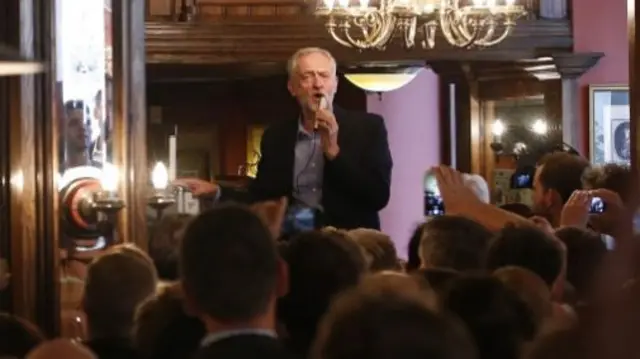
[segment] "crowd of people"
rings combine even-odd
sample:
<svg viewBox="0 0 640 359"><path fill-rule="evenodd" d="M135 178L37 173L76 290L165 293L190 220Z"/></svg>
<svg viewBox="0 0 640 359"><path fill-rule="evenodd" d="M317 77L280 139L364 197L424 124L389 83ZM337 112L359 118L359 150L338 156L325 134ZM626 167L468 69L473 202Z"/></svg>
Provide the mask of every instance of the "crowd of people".
<svg viewBox="0 0 640 359"><path fill-rule="evenodd" d="M640 201L638 177L628 166L613 164L593 168L582 156L565 152L549 153L538 161L533 182L533 207L513 203L499 208L488 202L486 181L443 165L432 169L445 213L425 218L406 242L404 238L392 238L379 230L378 211L389 202L392 163L383 120L377 115L351 113L331 106L319 108L317 102L331 102L337 86L335 61L324 49L301 49L289 63L289 89L301 105L301 117L264 132L258 175L245 195L201 180L188 179L177 181L198 196L213 200L212 208L197 215L165 215L149 237L147 252L127 243L115 245L89 263L83 285L81 310L86 318L86 332L79 341L47 338L32 324L9 314L0 315L0 358L101 358L176 359L180 358L447 359L636 358L635 336L640 330L638 270L638 245L632 224ZM323 219L313 229L284 234L287 212L300 205L316 208ZM602 203L596 213L590 210L594 197Z"/></svg>

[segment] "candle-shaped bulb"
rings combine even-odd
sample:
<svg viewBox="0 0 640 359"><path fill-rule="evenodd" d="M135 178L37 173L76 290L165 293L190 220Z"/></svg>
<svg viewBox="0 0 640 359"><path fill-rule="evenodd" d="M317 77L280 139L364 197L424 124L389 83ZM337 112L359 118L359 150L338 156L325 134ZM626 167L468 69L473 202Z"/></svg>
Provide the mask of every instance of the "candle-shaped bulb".
<svg viewBox="0 0 640 359"><path fill-rule="evenodd" d="M109 192L113 192L117 191L119 179L119 175L117 167L111 164L105 163L102 171L101 186L103 190Z"/></svg>
<svg viewBox="0 0 640 359"><path fill-rule="evenodd" d="M168 170L165 165L161 162L157 162L153 169L151 177L152 177L152 182L154 189L159 190L167 189L166 188L168 184L169 180Z"/></svg>
<svg viewBox="0 0 640 359"><path fill-rule="evenodd" d="M360 7L364 9L368 8L369 4L369 0L360 0Z"/></svg>
<svg viewBox="0 0 640 359"><path fill-rule="evenodd" d="M332 9L334 7L335 1L336 0L323 0L324 6L324 7L328 9Z"/></svg>

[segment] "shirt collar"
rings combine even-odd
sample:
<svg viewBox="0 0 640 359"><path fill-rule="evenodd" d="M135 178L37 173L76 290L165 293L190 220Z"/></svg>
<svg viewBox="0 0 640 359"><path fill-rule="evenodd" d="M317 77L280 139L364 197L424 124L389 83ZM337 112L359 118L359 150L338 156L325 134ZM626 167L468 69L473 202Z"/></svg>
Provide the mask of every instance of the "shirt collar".
<svg viewBox="0 0 640 359"><path fill-rule="evenodd" d="M248 328L246 329L242 329L232 330L210 333L205 336L201 342L201 347L205 347L211 345L211 344L231 337L245 335L253 335L270 337L276 339L277 335L275 331L266 329L260 329Z"/></svg>

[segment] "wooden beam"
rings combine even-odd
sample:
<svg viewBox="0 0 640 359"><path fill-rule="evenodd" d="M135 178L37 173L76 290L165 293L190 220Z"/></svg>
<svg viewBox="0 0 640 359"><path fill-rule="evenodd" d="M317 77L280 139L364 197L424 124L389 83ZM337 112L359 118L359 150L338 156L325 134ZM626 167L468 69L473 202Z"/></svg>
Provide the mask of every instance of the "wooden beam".
<svg viewBox="0 0 640 359"><path fill-rule="evenodd" d="M436 39L436 50L423 50L418 48L408 51L404 50L398 40L383 51L359 51L341 46L334 41L326 31L322 22L312 16L294 17L243 19L185 23L171 22L146 22L146 50L148 63L219 64L239 62L284 62L296 49L309 46L318 46L330 50L340 63L358 63L376 61L420 60L427 61L447 60L468 61L503 61L528 59L551 55L556 52L570 52L572 44L571 24L566 20L528 20L519 22L512 35L502 43L489 49L475 50L454 49L448 45L442 36Z"/></svg>
<svg viewBox="0 0 640 359"><path fill-rule="evenodd" d="M629 59L630 68L629 71L630 78L629 82L630 94L630 119L631 143L631 160L633 169L638 173L640 169L640 147L639 145L640 139L640 65L636 62L640 57L640 50L635 41L638 36L638 29L636 25L636 18L640 9L640 0L627 0L628 7L627 11L628 17Z"/></svg>

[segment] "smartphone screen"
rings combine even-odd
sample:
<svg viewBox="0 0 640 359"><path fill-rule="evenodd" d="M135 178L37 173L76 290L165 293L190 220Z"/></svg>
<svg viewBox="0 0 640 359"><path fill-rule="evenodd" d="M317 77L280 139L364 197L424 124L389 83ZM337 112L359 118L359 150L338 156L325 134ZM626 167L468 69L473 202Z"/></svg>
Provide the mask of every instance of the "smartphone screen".
<svg viewBox="0 0 640 359"><path fill-rule="evenodd" d="M591 201L590 209L590 213L595 214L599 214L604 212L606 208L606 206L603 200L599 197L593 197Z"/></svg>
<svg viewBox="0 0 640 359"><path fill-rule="evenodd" d="M425 191L424 198L424 216L440 216L445 214L444 204L440 195L438 195L430 191Z"/></svg>
<svg viewBox="0 0 640 359"><path fill-rule="evenodd" d="M293 206L287 211L283 225L283 234L289 235L314 230L316 227L315 209L308 207Z"/></svg>

